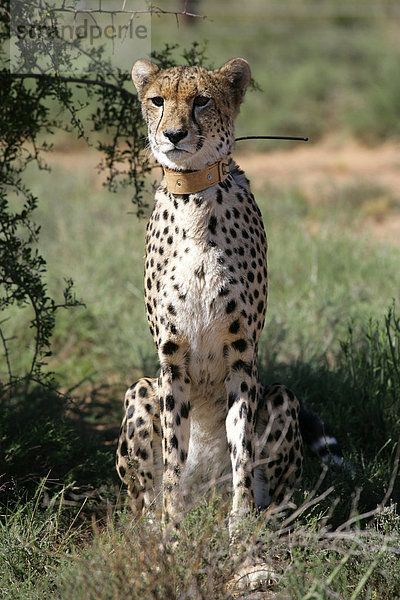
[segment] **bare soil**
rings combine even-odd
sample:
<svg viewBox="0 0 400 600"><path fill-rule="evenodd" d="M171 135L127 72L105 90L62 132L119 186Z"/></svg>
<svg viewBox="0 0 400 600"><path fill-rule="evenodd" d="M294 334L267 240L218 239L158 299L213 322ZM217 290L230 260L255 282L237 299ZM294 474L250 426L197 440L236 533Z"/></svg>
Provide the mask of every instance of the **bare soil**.
<svg viewBox="0 0 400 600"><path fill-rule="evenodd" d="M342 187L362 185L364 189L369 188L377 190L376 208L364 216L363 231L367 231L377 241L393 243L400 246L400 143L390 143L374 147L366 147L354 141L339 142L331 139L316 144L299 142L299 146L289 150L282 149L270 152L247 154L243 153L239 155L238 162L251 180L255 191L269 183L279 187L294 187L302 191L310 202L318 202L318 197L329 190L330 195Z"/></svg>
<svg viewBox="0 0 400 600"><path fill-rule="evenodd" d="M294 185L307 189L317 186L332 179L343 185L361 180L387 189L400 198L400 144L387 144L372 148L362 146L354 141L349 141L344 144L329 140L317 144L299 142L300 145L290 150L278 150L271 152L246 155L240 154L240 163L251 178L256 178L264 182L269 181L275 184Z"/></svg>

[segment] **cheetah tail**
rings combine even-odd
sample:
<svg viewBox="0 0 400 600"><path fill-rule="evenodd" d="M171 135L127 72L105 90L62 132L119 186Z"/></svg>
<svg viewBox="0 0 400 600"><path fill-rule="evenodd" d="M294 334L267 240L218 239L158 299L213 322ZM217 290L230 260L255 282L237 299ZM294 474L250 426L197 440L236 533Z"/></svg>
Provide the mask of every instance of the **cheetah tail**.
<svg viewBox="0 0 400 600"><path fill-rule="evenodd" d="M344 466L344 460L341 448L337 440L329 431L318 415L302 404L300 407L299 420L300 429L303 440L309 447L312 452L318 456L326 465L335 464Z"/></svg>

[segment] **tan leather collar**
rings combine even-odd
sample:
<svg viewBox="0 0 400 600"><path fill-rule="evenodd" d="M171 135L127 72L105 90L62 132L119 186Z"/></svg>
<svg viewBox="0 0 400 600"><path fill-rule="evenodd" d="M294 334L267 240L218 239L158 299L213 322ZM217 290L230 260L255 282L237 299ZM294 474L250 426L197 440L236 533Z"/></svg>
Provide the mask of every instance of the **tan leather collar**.
<svg viewBox="0 0 400 600"><path fill-rule="evenodd" d="M196 171L177 171L164 167L164 173L168 191L174 194L191 194L199 192L225 180L229 173L228 156L200 170Z"/></svg>

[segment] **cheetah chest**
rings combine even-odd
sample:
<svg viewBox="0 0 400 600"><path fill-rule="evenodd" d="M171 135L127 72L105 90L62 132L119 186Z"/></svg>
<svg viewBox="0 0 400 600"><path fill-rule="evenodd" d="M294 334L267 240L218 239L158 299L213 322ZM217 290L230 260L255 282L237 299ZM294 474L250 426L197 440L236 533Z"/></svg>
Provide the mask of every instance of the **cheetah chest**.
<svg viewBox="0 0 400 600"><path fill-rule="evenodd" d="M210 345L206 340L214 333L220 333L224 326L223 310L224 306L220 292L229 285L229 266L223 257L223 251L219 245L210 244L209 215L212 210L209 203L204 202L200 208L192 198L189 203L182 202L179 210L171 214L167 207L169 202L159 202L159 207L153 215L153 223L147 245L147 257L145 274L147 309L153 305L154 310L150 312L149 318L164 335L173 334L180 343L186 342L194 352Z"/></svg>
<svg viewBox="0 0 400 600"><path fill-rule="evenodd" d="M199 195L176 196L160 191L156 195L156 204L148 226L146 244L145 290L147 314L152 334L158 346L170 340L186 347L190 354L190 375L197 384L212 386L225 378L224 351L235 336L256 345L263 323L266 304L266 241L260 214L250 193L232 185L230 190L211 189Z"/></svg>

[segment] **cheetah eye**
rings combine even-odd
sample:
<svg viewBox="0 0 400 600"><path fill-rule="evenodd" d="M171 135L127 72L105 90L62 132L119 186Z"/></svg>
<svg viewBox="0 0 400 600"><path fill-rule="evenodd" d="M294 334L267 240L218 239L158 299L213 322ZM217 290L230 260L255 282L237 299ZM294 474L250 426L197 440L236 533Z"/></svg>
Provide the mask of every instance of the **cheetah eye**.
<svg viewBox="0 0 400 600"><path fill-rule="evenodd" d="M210 100L210 98L205 96L199 95L194 100L194 106L201 107L202 107L208 104Z"/></svg>
<svg viewBox="0 0 400 600"><path fill-rule="evenodd" d="M155 106L160 107L164 104L164 100L162 97L158 96L151 98L151 101Z"/></svg>

